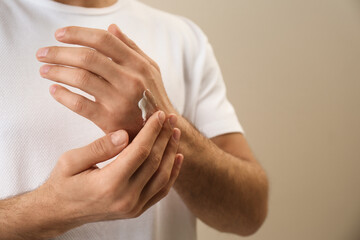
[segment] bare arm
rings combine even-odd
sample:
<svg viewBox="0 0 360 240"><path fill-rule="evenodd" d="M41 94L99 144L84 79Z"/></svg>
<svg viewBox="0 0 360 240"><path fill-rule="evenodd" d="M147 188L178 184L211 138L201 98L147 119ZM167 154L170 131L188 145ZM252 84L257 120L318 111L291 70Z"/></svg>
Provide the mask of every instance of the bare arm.
<svg viewBox="0 0 360 240"><path fill-rule="evenodd" d="M75 221L70 224L70 220L64 211L57 211L54 209L55 203L50 198L44 197L47 196L41 192L45 189L39 189L29 192L17 196L0 201L0 239L3 240L45 239L61 234L66 230L76 226Z"/></svg>
<svg viewBox="0 0 360 240"><path fill-rule="evenodd" d="M135 136L140 127L141 117L140 112L136 105L145 89L149 89L153 94L159 109L171 114L176 112L169 100L163 85L159 66L116 26L112 24L107 31L95 29L76 27L68 27L57 30L56 35L57 40L63 43L82 45L86 48L59 47L53 46L40 49L37 55L39 61L46 63L40 70L43 77L53 81L63 83L80 89L94 96L97 101L93 102L67 90L59 85L55 85L56 91L52 91L52 96L59 102L75 112L91 120L105 132L113 131L113 129L126 129ZM192 125L183 118L178 115L179 121L178 125L183 134L180 146L180 152L185 154L184 167L176 187L185 202L194 214L210 225L222 231L232 232L241 235L248 235L256 231L261 225L267 213L267 202L268 186L266 174L255 159L244 137L240 134L231 134L217 137L210 140L201 135ZM92 73L98 74L101 78Z"/></svg>
<svg viewBox="0 0 360 240"><path fill-rule="evenodd" d="M179 126L182 131L182 139L180 145L180 151L184 154L185 158L182 170L175 185L176 189L192 212L203 221L209 225L221 231L231 232L241 235L249 235L255 232L262 224L267 214L268 184L266 174L253 155L243 135L239 133L228 134L216 137L210 140L201 135L197 130L183 118L179 122Z"/></svg>
<svg viewBox="0 0 360 240"><path fill-rule="evenodd" d="M44 184L35 190L15 197L0 201L0 240L21 240L46 239L55 237L73 228L87 223L100 221L135 218L139 216L150 207L160 200L165 197L177 178L182 163L183 155L177 153L180 135L180 130L172 127L165 120L165 113L155 113L148 121L131 144L127 146L128 136L126 132L122 130L107 135L84 147L68 151L61 156L49 178ZM106 166L100 169L95 166L96 164L112 158L118 155L116 159ZM176 117L171 115L172 122L176 123Z"/></svg>

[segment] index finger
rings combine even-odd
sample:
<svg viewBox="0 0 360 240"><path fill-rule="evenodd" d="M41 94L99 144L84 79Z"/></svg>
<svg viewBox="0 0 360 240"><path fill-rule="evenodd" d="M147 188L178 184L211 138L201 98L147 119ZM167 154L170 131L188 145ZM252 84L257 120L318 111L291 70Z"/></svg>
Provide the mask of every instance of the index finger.
<svg viewBox="0 0 360 240"><path fill-rule="evenodd" d="M126 177L124 178L129 179L133 174L143 163L147 159L156 140L162 129L165 119L165 113L162 111L158 111L151 116L135 138L128 146L116 159L104 168L105 169L110 172L106 175L114 175L115 178L120 175Z"/></svg>
<svg viewBox="0 0 360 240"><path fill-rule="evenodd" d="M99 52L112 59L116 62L121 63L128 59L131 54L132 49L128 48L127 45L117 38L112 34L105 30L73 26L69 26L57 30L55 34L56 39L61 42L70 44L74 44L78 45L85 46L95 49Z"/></svg>

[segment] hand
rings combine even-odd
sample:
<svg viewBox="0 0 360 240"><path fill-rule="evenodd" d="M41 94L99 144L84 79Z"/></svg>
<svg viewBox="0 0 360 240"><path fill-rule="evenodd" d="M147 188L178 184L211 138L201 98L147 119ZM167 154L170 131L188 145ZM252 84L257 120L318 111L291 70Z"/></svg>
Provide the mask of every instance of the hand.
<svg viewBox="0 0 360 240"><path fill-rule="evenodd" d="M47 197L49 205L54 205L62 211L55 211L71 224L63 226L63 231L90 222L118 219L134 218L139 216L146 210L160 200L165 197L177 178L184 157L177 153L180 135L180 130L176 128L172 129L169 124L164 124L165 116L164 112L158 112L152 115L136 138L128 145L128 134L122 130L109 134L82 148L72 150L62 155L46 183L37 189L39 195ZM118 155L115 160L100 170L96 164ZM170 117L176 120L175 115Z"/></svg>
<svg viewBox="0 0 360 240"><path fill-rule="evenodd" d="M151 59L115 25L111 25L107 31L95 29L76 27L68 27L58 30L55 35L57 40L64 43L81 45L87 47L49 47L40 49L37 54L38 61L49 63L41 67L40 73L45 78L77 88L93 96L95 101L74 93L59 85L51 86L50 91L53 97L59 102L75 112L91 120L106 133L112 132L118 129L125 129L129 134L131 139L137 134L143 125L143 121L140 110L137 106L138 102L142 97L144 90L149 89L153 95L159 109L165 111L166 114L176 113L168 98L164 88L159 67L155 62Z"/></svg>

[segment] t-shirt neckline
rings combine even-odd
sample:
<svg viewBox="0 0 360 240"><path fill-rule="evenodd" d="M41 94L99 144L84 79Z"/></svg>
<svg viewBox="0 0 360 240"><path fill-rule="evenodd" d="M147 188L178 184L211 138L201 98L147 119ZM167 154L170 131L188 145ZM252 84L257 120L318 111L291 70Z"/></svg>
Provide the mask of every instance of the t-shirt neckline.
<svg viewBox="0 0 360 240"><path fill-rule="evenodd" d="M76 6L60 3L53 0L26 0L41 6L44 7L63 12L70 13L85 15L103 15L112 13L119 9L124 5L130 1L131 0L118 0L112 5L107 7L99 8L90 8L78 6Z"/></svg>

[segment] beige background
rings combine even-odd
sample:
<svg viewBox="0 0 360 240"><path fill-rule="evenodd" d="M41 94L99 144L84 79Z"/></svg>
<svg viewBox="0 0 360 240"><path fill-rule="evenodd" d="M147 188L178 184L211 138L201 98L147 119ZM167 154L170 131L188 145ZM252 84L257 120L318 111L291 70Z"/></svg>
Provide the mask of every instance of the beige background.
<svg viewBox="0 0 360 240"><path fill-rule="evenodd" d="M327 240L360 240L360 64L360 1L356 0L216 0L142 0L144 2L161 9L188 17L197 23L208 35L223 71L228 90L228 94L247 133L247 138L256 154L269 174L271 186L270 207L269 215L261 230L249 239L258 240L302 240L306 239ZM227 240L242 238L217 232L199 223L199 240Z"/></svg>

